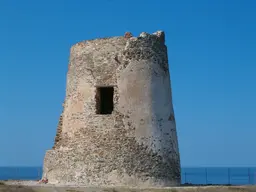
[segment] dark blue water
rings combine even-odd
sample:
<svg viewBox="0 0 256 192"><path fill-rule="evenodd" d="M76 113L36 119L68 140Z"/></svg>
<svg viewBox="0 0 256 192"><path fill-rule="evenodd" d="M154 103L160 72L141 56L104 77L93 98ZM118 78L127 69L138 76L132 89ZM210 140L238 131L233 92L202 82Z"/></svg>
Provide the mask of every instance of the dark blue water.
<svg viewBox="0 0 256 192"><path fill-rule="evenodd" d="M42 168L40 167L0 167L0 180L36 180L40 179L40 178L42 174Z"/></svg>
<svg viewBox="0 0 256 192"><path fill-rule="evenodd" d="M199 184L226 184L241 185L256 184L256 168L182 168L182 183ZM42 173L42 167L0 167L0 180L37 180L41 179Z"/></svg>
<svg viewBox="0 0 256 192"><path fill-rule="evenodd" d="M182 181L183 183L202 184L224 184L241 185L256 184L256 168L183 168L182 171Z"/></svg>

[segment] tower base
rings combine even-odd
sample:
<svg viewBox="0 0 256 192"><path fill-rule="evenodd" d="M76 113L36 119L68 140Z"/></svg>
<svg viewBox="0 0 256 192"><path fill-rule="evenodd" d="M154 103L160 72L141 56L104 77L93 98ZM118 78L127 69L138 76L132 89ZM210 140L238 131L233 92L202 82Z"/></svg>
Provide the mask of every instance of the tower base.
<svg viewBox="0 0 256 192"><path fill-rule="evenodd" d="M72 185L91 186L115 186L138 187L165 187L176 186L180 185L180 178L173 178L172 181L164 179L152 177L146 173L135 174L131 175L124 170L120 170L112 169L111 165L103 160L98 159L94 157L89 154L85 157L81 158L82 156L72 150L47 150L44 161L43 178L47 178L50 184ZM85 159L90 159L90 164L86 163ZM114 158L112 165L116 164Z"/></svg>

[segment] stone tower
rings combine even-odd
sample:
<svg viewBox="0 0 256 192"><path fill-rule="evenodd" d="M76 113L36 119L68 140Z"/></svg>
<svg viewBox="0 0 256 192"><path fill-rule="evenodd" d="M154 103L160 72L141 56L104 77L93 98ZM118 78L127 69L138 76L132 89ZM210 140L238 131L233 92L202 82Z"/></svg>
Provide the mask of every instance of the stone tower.
<svg viewBox="0 0 256 192"><path fill-rule="evenodd" d="M126 33L124 37L114 37L83 41L72 46L70 53L70 59L67 76L66 96L59 122L55 143L53 149L46 152L44 163L43 177L47 178L49 183L78 184L92 186L140 186L151 187L180 185L180 161L175 120L174 115L167 51L164 32L159 31L152 34L142 33L137 37L132 37L131 33Z"/></svg>

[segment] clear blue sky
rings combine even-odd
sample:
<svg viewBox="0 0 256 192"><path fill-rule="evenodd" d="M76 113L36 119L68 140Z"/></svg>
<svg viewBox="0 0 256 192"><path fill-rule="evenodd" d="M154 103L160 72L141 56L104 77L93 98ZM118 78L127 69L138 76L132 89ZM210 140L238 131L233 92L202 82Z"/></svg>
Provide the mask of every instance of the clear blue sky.
<svg viewBox="0 0 256 192"><path fill-rule="evenodd" d="M255 151L256 141L256 25L256 0L128 0L71 0L0 0L0 57L1 61L0 80L1 85L0 106L0 166L31 166L42 165L45 151L52 147L65 94L66 76L70 46L82 40L108 36L121 36L127 31L131 31L135 36L144 31L151 33L163 29L166 33L172 84L174 104L176 116L182 166L256 166L256 155Z"/></svg>

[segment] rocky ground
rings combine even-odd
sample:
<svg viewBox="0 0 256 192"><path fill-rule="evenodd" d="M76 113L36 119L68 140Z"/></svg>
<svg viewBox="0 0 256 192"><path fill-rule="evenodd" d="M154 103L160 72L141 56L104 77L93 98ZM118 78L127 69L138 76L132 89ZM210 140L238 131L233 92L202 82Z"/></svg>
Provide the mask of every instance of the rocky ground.
<svg viewBox="0 0 256 192"><path fill-rule="evenodd" d="M43 184L39 184L38 181L0 181L0 192L256 192L256 186L187 186L167 188L125 188L119 187L113 188L105 187L107 188L101 187L87 187L79 186L81 187L73 186L65 186L57 185Z"/></svg>

